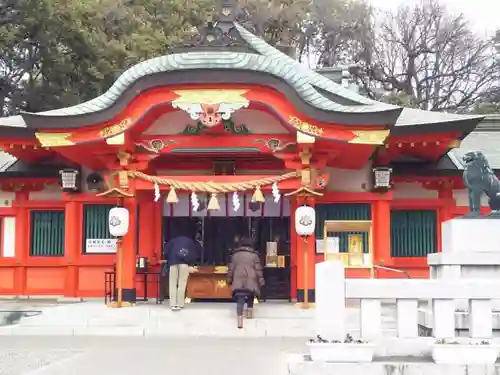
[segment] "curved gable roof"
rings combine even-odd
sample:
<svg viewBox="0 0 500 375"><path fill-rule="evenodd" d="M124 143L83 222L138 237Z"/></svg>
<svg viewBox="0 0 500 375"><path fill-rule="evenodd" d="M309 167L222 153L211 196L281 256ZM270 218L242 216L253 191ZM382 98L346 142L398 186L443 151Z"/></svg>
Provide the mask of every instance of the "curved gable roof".
<svg viewBox="0 0 500 375"><path fill-rule="evenodd" d="M140 81L149 79L151 85L160 85L162 81L155 78L160 74L168 77L185 72L189 78L195 71L223 71L244 72L269 77L269 82L273 79L282 81L288 85L297 97L312 111L307 114L321 113L320 121L325 122L351 123L395 126L395 131L402 134L418 132L421 128L431 132L437 131L434 125L439 124L444 129L453 128L459 125L468 134L482 118L446 114L405 108L375 101L348 89L309 68L304 66L255 35L234 21L234 27L243 41L256 53L206 49L170 54L145 61L133 66L123 73L105 93L89 101L70 107L36 113L24 113L13 118L0 119L0 126L14 126L44 128L52 128L54 123L61 123L65 117L68 121L63 121L66 126L74 128L90 124L82 118L94 114L104 114L117 104L122 97Z"/></svg>

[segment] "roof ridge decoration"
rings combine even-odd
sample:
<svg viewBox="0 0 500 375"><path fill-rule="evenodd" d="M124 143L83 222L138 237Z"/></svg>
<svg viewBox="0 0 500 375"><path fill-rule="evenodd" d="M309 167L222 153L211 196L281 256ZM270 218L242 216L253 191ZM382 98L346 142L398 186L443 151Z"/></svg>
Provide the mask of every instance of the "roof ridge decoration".
<svg viewBox="0 0 500 375"><path fill-rule="evenodd" d="M198 33L187 42L181 42L180 45L187 47L221 47L246 46L245 40L242 39L235 27L235 23L238 22L251 28L248 12L243 8L239 6L236 0L221 0L216 2L215 16L210 14L206 24L196 29Z"/></svg>

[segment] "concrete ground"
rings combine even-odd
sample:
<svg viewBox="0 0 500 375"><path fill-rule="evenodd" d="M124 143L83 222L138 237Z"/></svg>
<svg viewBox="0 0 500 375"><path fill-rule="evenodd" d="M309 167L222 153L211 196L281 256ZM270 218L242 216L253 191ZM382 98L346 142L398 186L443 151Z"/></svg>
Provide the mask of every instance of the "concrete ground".
<svg viewBox="0 0 500 375"><path fill-rule="evenodd" d="M174 374L191 375L219 375L223 374L254 375L275 375L286 374L286 353L300 353L305 351L305 338L299 338L183 338L155 338L133 337L123 338L89 337L25 336L23 337L0 337L0 375L135 375L139 374L156 375Z"/></svg>
<svg viewBox="0 0 500 375"><path fill-rule="evenodd" d="M259 337L314 337L314 309L303 310L290 303L273 302L259 303L254 310L254 319L246 321L243 330L236 329L235 305L231 303L195 303L188 305L183 311L174 312L169 309L167 304L158 305L152 304L139 304L134 307L118 309L107 308L101 301L57 305L40 308L39 314L21 319L19 324L0 326L0 336L9 335L20 335L115 336L176 337L234 337L238 338ZM393 305L383 305L382 328L389 334L393 334L395 327L395 310ZM359 330L359 310L356 305L348 309L348 330Z"/></svg>

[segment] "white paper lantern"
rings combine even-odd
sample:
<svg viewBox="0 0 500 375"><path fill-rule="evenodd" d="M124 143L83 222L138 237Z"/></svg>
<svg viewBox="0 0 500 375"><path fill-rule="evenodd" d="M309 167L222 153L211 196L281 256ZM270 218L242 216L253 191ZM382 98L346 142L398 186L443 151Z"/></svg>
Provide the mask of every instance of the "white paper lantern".
<svg viewBox="0 0 500 375"><path fill-rule="evenodd" d="M295 214L295 228L298 235L303 236L307 236L312 235L315 231L315 208L308 206L301 206L296 209Z"/></svg>
<svg viewBox="0 0 500 375"><path fill-rule="evenodd" d="M113 207L109 213L109 219L108 221L110 234L115 237L121 237L125 236L128 232L129 228L129 212L126 208L120 207Z"/></svg>

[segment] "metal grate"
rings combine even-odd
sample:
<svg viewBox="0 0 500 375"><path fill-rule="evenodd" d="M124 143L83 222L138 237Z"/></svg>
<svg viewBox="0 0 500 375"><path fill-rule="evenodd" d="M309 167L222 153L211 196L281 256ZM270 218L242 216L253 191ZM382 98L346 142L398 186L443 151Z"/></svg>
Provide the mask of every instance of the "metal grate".
<svg viewBox="0 0 500 375"><path fill-rule="evenodd" d="M30 256L39 257L53 257L64 256L65 217L64 211L35 211L31 211L31 227L30 250Z"/></svg>
<svg viewBox="0 0 500 375"><path fill-rule="evenodd" d="M391 213L391 257L424 257L428 254L433 253L437 251L437 215L436 210L393 210Z"/></svg>

